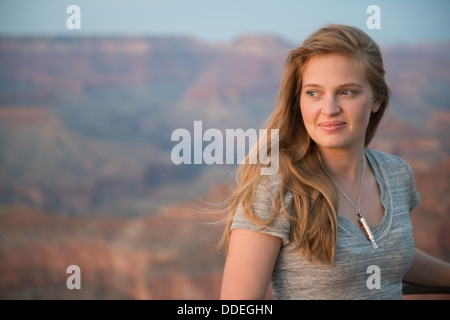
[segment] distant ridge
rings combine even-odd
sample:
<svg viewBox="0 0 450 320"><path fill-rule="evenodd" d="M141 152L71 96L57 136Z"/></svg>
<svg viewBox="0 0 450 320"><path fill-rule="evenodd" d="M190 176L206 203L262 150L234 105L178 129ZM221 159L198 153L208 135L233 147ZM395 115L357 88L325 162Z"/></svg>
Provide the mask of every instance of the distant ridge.
<svg viewBox="0 0 450 320"><path fill-rule="evenodd" d="M0 203L11 204L26 203L44 210L77 214L89 211L103 214L113 211L120 215L132 215L155 210L166 204L206 192L215 175L220 182L228 176L233 166L175 166L169 158L173 144L170 133L177 128L192 130L194 120L202 120L205 128L258 128L270 114L275 105L286 56L294 46L278 36L246 34L230 42L209 43L188 37L0 37L0 143L0 186L3 191ZM392 98L387 116L374 143L378 148L404 156L423 172L441 163L450 153L447 139L450 92L450 42L409 46L382 47ZM39 202L32 196L39 189Z"/></svg>

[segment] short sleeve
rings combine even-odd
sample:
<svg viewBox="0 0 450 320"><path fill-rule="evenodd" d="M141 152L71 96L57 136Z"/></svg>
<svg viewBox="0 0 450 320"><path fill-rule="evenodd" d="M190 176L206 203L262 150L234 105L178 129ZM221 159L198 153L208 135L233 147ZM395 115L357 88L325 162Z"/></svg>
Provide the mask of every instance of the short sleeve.
<svg viewBox="0 0 450 320"><path fill-rule="evenodd" d="M406 163L410 178L409 181L409 195L408 193L409 199L409 209L410 213L412 211L419 205L421 200L418 192L415 185L415 179L414 174L410 166L405 162Z"/></svg>
<svg viewBox="0 0 450 320"><path fill-rule="evenodd" d="M290 240L291 220L283 214L277 212L277 216L273 223L266 228L253 223L248 220L244 213L241 205L239 204L235 212L230 230L237 229L245 229L260 232L282 238L283 240L283 245L289 244ZM269 176L268 185L264 182L260 182L257 189L253 205L253 209L255 213L261 220L266 221L271 218L274 213L274 210L272 206L272 201L278 194L280 186L280 181L279 177L274 175L275 176ZM285 207L287 208L292 200L292 193L285 193L284 200Z"/></svg>

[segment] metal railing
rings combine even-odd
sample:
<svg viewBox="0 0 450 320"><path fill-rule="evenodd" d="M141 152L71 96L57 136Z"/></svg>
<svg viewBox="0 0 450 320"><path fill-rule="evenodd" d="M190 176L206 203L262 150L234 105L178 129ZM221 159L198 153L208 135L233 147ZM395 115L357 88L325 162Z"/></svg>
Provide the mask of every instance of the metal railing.
<svg viewBox="0 0 450 320"><path fill-rule="evenodd" d="M405 295L418 294L450 294L450 287L429 286L417 284L414 284L409 282L403 281L403 294Z"/></svg>

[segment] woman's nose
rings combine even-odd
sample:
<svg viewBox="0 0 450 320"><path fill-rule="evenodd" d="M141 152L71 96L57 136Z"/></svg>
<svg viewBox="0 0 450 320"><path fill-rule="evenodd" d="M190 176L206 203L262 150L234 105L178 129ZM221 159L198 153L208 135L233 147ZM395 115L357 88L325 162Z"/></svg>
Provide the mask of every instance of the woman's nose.
<svg viewBox="0 0 450 320"><path fill-rule="evenodd" d="M321 112L323 114L329 115L333 115L339 113L341 109L340 109L338 101L336 97L332 95L328 95L324 101Z"/></svg>

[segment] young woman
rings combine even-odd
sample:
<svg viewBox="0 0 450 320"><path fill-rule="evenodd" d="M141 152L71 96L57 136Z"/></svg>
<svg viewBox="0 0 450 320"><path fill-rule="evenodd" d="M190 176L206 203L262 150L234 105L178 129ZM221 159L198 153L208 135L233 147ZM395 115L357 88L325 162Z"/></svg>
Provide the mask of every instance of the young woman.
<svg viewBox="0 0 450 320"><path fill-rule="evenodd" d="M415 188L412 170L406 162L397 157L367 148L387 107L390 93L384 78L385 73L379 47L370 37L358 28L341 25L328 25L312 34L300 47L292 51L288 57L279 95L278 105L268 123L267 129L279 129L279 170L277 175L261 176L261 164L243 164L240 169L239 184L231 198L230 218L222 241L227 244L227 257L224 271L221 298L226 299L263 299L271 281L273 298L278 299L402 299L402 280L421 284L450 286L450 264L435 259L414 247L410 212L419 204L420 198Z"/></svg>

